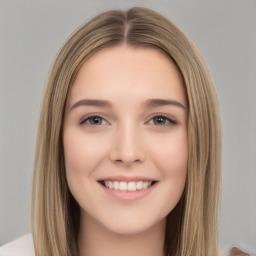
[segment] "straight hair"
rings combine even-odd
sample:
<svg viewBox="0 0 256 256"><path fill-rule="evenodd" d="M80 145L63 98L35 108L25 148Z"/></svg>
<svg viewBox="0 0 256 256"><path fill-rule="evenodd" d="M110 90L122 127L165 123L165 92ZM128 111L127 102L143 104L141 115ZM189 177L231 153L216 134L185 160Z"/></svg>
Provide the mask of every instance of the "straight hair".
<svg viewBox="0 0 256 256"><path fill-rule="evenodd" d="M79 207L69 190L66 179L62 137L63 122L67 98L73 82L81 66L95 53L105 48L117 46L123 44L132 47L146 47L158 49L169 57L176 66L182 78L186 94L188 106L188 122L187 126L188 142L188 166L186 183L184 192L179 202L173 210L167 217L166 234L164 249L165 255L180 256L218 256L218 235L221 182L221 152L222 136L220 114L216 93L210 75L204 62L198 51L188 37L176 26L170 21L153 10L135 7L126 11L118 10L108 11L100 14L78 29L67 41L57 55L51 67L46 83L41 106L37 136L32 185L31 212L31 226L36 256L66 256L79 255L77 239L79 226L80 214Z"/></svg>

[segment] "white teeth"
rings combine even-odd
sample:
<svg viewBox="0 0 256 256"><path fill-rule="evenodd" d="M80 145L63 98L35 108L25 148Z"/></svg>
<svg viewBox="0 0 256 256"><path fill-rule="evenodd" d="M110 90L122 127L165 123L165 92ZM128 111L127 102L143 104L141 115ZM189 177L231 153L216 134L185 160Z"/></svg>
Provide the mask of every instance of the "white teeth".
<svg viewBox="0 0 256 256"><path fill-rule="evenodd" d="M108 188L113 189L114 185L113 187L113 182L111 181L109 181L109 183L107 187L110 187Z"/></svg>
<svg viewBox="0 0 256 256"><path fill-rule="evenodd" d="M143 187L143 181L139 181L138 183L137 181L137 190L141 190Z"/></svg>
<svg viewBox="0 0 256 256"><path fill-rule="evenodd" d="M146 189L148 186L148 182L143 182L143 189Z"/></svg>
<svg viewBox="0 0 256 256"><path fill-rule="evenodd" d="M152 184L152 182L146 181L137 181L139 182L133 181L129 182L121 181L104 181L105 186L111 189L125 191L133 191L145 189L149 188Z"/></svg>
<svg viewBox="0 0 256 256"><path fill-rule="evenodd" d="M122 182L119 183L119 190L126 191L127 191L127 182L122 181Z"/></svg>
<svg viewBox="0 0 256 256"><path fill-rule="evenodd" d="M128 182L127 190L130 191L136 191L137 187L136 188L136 183L134 182Z"/></svg>
<svg viewBox="0 0 256 256"><path fill-rule="evenodd" d="M118 181L114 181L113 184L113 188L117 190L119 189L119 182Z"/></svg>

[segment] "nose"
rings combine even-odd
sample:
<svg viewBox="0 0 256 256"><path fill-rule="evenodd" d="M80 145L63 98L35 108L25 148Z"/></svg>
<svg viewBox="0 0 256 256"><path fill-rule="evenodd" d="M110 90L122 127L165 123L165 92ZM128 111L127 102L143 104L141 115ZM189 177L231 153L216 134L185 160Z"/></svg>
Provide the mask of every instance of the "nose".
<svg viewBox="0 0 256 256"><path fill-rule="evenodd" d="M127 166L130 166L135 163L142 163L145 159L145 152L144 148L145 148L141 134L139 133L138 129L130 127L126 126L128 127L123 127L117 130L113 139L112 144L112 145L109 156L110 160L115 163L121 163Z"/></svg>

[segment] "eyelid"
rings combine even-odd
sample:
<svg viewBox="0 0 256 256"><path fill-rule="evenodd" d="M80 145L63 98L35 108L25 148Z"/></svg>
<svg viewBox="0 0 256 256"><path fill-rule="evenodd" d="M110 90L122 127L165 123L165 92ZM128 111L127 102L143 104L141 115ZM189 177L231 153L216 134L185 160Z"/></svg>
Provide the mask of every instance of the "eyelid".
<svg viewBox="0 0 256 256"><path fill-rule="evenodd" d="M79 122L79 124L83 125L84 123L85 125L86 120L92 117L99 117L103 119L107 124L111 124L106 120L106 116L105 118L102 114L95 113L91 113L91 114L86 115L81 118ZM107 125L105 124L97 125L93 125L87 124L89 126L98 126Z"/></svg>
<svg viewBox="0 0 256 256"><path fill-rule="evenodd" d="M155 114L151 114L147 119L148 121L145 123L149 123L153 118L158 117L162 117L167 119L168 122L169 120L169 124L159 125L160 126L176 125L179 123L174 119L176 118L174 118L168 114L160 113L153 113ZM152 125L154 125L153 123Z"/></svg>
<svg viewBox="0 0 256 256"><path fill-rule="evenodd" d="M164 113L158 113L160 112L152 114L146 119L149 120L145 122L146 124L150 122L153 118L157 117L161 117L166 118L167 121L169 121L169 124L159 125L159 126L176 125L179 123L175 120L175 118L168 114ZM107 124L110 124L109 120L108 122L105 116L101 114L97 113L91 113L84 116L79 120L79 124L83 125L84 123L85 125L85 121L91 117L99 117L103 119ZM98 126L107 125L105 124L97 125L93 125L87 124L89 126ZM152 125L154 125L153 123Z"/></svg>

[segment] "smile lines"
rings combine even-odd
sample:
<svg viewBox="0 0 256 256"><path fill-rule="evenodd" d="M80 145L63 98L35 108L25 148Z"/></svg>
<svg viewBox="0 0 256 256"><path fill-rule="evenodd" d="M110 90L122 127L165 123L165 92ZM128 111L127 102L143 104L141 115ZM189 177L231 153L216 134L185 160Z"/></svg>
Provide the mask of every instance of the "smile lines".
<svg viewBox="0 0 256 256"><path fill-rule="evenodd" d="M101 184L110 189L124 191L134 191L146 189L153 185L156 182L148 181L132 181L128 182L124 181L100 181Z"/></svg>

